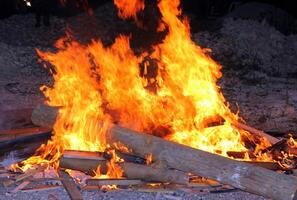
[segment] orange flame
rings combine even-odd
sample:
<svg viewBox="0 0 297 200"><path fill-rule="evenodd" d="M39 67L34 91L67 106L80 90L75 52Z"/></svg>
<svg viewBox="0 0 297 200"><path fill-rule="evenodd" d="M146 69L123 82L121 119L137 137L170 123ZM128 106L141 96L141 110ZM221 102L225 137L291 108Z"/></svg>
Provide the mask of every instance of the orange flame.
<svg viewBox="0 0 297 200"><path fill-rule="evenodd" d="M150 54L146 52L137 57L130 47L129 37L120 35L111 46L105 47L101 41L94 41L86 47L68 38L59 40L56 45L58 51L54 53L38 51L38 55L53 66L53 76L55 81L53 87L43 86L42 89L49 105L56 106L62 106L54 128L55 135L49 143L41 148L43 154L37 158L43 160L50 157L51 163L56 162L64 149L92 151L104 151L108 145L105 140L105 135L111 123L116 123L125 127L155 135L202 150L227 156L226 151L247 151L243 138L247 138L256 143L256 149L263 149L270 145L266 140L254 140L249 133L231 126L232 122L237 121L239 117L230 111L223 95L217 85L217 80L222 76L219 65L207 55L210 49L203 49L195 44L191 39L189 24L188 20L182 18L178 0L160 0L158 6L162 15L162 27L159 31L168 29L168 33L161 44L154 46L154 52ZM138 0L114 0L115 4L119 9L119 15L125 18L135 16L138 11L144 9L144 1ZM120 177L122 173L115 163L111 161L109 176ZM209 127L208 123L216 120L223 118L224 123L219 126ZM31 164L38 161L33 159L25 161ZM157 62L144 61L148 57ZM270 159L265 156L261 155L261 160ZM143 70L139 67L143 62Z"/></svg>
<svg viewBox="0 0 297 200"><path fill-rule="evenodd" d="M127 19L132 17L135 19L137 18L136 13L144 9L145 7L145 5L144 0L114 0L114 3L118 9L118 16L124 19Z"/></svg>

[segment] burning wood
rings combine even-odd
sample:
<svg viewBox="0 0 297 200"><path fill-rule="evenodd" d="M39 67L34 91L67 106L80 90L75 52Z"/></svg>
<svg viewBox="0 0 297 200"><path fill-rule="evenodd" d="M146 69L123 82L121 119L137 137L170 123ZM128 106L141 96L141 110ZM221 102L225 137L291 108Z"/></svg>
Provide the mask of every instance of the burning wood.
<svg viewBox="0 0 297 200"><path fill-rule="evenodd" d="M86 152L80 154L76 154L72 153L70 154L66 151L63 155L60 160L60 166L61 168L77 170L88 173L89 174L94 174L94 173L99 165L100 167L100 171L104 174L106 174L107 170L107 161L104 157L94 156L99 154L93 152L89 152L89 154Z"/></svg>
<svg viewBox="0 0 297 200"><path fill-rule="evenodd" d="M216 180L222 183L229 184L237 188L270 198L276 199L291 200L295 198L295 194L297 190L297 179L262 168L245 163L233 160L182 145L149 135L132 131L127 129L114 126L109 132L107 139L111 145L120 142L125 145L137 155L143 157L152 152L154 160L161 160L166 162L168 166L183 171L188 172Z"/></svg>
<svg viewBox="0 0 297 200"><path fill-rule="evenodd" d="M107 47L99 40L85 46L67 39L62 39L57 42L58 50L54 53L37 51L40 58L52 65L54 83L53 87L43 86L42 88L48 104L56 107L40 105L32 114L32 120L34 124L54 129L54 135L48 143L40 147L35 155L22 163L25 167L38 165L65 168L90 173L94 171L106 174L110 178L117 178L117 180L108 180L89 179L87 183L93 185L121 183L131 185L140 180L184 184L188 183L188 173L216 180L221 183L228 184L240 189L274 199L291 200L296 199L297 182L295 178L281 174L244 162L233 160L219 155L228 155L228 151L252 152L256 154L272 144L276 144L279 140L263 132L238 122L238 116L231 112L217 84L218 80L221 76L220 66L207 55L206 50L192 43L188 21L180 16L179 1L159 0L158 5L161 17L158 31L164 32L162 43L154 45L151 52L143 52L136 56L130 46L129 36L119 36L111 46ZM128 152L147 160L149 165L142 165L124 161L117 155L107 158L95 152L64 151L70 149L89 151L106 151L111 149L124 152ZM60 171L61 180L71 199L82 199L82 195L67 173ZM133 17L137 22L137 12L144 9L144 0L141 5L132 7L128 2L120 4L115 1L120 12L119 17ZM16 181L23 181L34 174L29 170L23 176L17 177ZM149 60L156 60L155 67L144 59L149 56ZM245 137L252 143L250 149L245 142ZM268 155L263 154L264 160L272 161ZM220 126L213 126L218 118ZM141 70L139 65L142 61L144 64ZM123 181L122 174L129 179ZM123 128L114 124L128 127Z"/></svg>
<svg viewBox="0 0 297 200"><path fill-rule="evenodd" d="M132 163L126 162L118 163L122 170L125 176L129 179L139 179L144 181L153 182L172 183L183 184L187 184L189 181L189 177L185 173L180 171L167 169L161 165L155 165L151 166ZM100 165L100 172L105 175L107 171L107 162L105 158L99 157L95 157L85 156L87 157L79 156L73 156L72 155L70 159L67 154L62 156L60 163L60 167L65 168L76 170L93 174Z"/></svg>
<svg viewBox="0 0 297 200"><path fill-rule="evenodd" d="M276 198L289 199L296 189L293 185L296 184L295 180L289 177L265 170L246 163L235 161L194 149L145 134L139 134L133 131L115 126L107 133L107 142L120 151L121 151L116 144L121 143L128 147L128 149L132 149L135 154L143 158L150 154L153 155L154 160L165 161L169 167L186 172L190 172L202 176L217 180L222 183L229 184L241 189L268 197ZM44 116L40 118L46 120L42 122L42 126L52 127L55 122L52 118L47 118L46 115L52 115L48 106L41 105L35 110L35 114L32 117L32 121L40 115ZM265 168L276 170L281 168L277 163L269 162L255 162L251 164L255 164ZM270 180L278 181L279 185L272 185ZM229 174L224 176L221 166L225 166L223 172ZM271 142L276 142L275 138L270 138ZM236 180L232 178L235 173L237 177ZM241 128L246 130L247 126L243 127L240 123ZM284 186L288 189L286 191L281 188ZM267 136L260 131L261 135L266 137ZM72 167L77 169L78 164ZM262 187L256 187L259 183ZM95 165L91 167L95 169ZM140 177L132 177L136 179ZM56 113L58 111L52 111ZM83 171L85 169L79 169ZM54 110L58 109L52 108Z"/></svg>

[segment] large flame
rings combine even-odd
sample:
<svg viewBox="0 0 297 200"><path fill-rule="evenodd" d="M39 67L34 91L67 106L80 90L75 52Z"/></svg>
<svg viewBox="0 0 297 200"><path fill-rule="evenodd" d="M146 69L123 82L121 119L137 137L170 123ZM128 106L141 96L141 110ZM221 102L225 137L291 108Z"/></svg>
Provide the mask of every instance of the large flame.
<svg viewBox="0 0 297 200"><path fill-rule="evenodd" d="M86 47L74 41L70 41L66 38L59 40L56 45L58 51L54 53L38 51L38 55L53 66L54 87L43 86L42 90L47 98L47 104L54 106L60 106L60 112L54 128L55 135L49 143L39 149L40 155L27 160L25 164L32 164L50 158L55 162L64 149L95 151L104 151L108 145L105 141L105 135L111 123L115 123L125 127L155 135L199 149L227 156L226 151L249 151L245 146L245 139L247 138L254 143L256 149L266 148L269 144L266 140L256 140L248 133L231 126L232 122L238 120L237 115L231 112L217 84L217 80L222 76L219 65L207 55L208 49L203 49L195 44L191 39L189 24L187 18L182 18L178 0L160 0L158 6L162 16L160 26L165 26L167 34L162 43L153 47L153 53L144 52L141 56L136 56L130 46L128 36L120 35L111 46L105 47L101 41L94 41ZM137 12L144 9L144 0L114 0L115 4L119 9L119 15L124 18L135 17ZM221 125L209 127L209 123L221 121Z"/></svg>

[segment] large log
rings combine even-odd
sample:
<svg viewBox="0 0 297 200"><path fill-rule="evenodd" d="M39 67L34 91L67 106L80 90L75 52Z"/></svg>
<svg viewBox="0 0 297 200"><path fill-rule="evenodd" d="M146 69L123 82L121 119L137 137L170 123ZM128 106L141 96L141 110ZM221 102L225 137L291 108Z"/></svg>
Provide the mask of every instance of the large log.
<svg viewBox="0 0 297 200"><path fill-rule="evenodd" d="M189 178L187 174L183 172L175 170L167 169L160 165L156 165L150 166L132 163L127 162L119 163L118 164L123 171L125 177L129 179L139 179L144 181L153 182L173 183L180 184L186 184L189 182ZM65 168L76 170L92 174L97 168L100 163L100 172L104 174L107 172L107 164L106 160L99 157L97 158L78 156L71 156L71 157L63 155L60 161L60 167Z"/></svg>
<svg viewBox="0 0 297 200"><path fill-rule="evenodd" d="M113 126L107 135L107 140L115 149L117 145L112 145L119 142L125 145L130 149L138 156L145 157L149 154L152 154L154 160L158 160L165 161L168 166L179 170L192 173L204 177L216 180L222 183L231 185L237 188L269 198L281 200L290 200L297 199L296 190L297 192L297 179L286 175L277 173L270 170L255 166L249 164L206 152L162 139L148 134L140 133L124 128Z"/></svg>
<svg viewBox="0 0 297 200"><path fill-rule="evenodd" d="M200 176L216 180L222 183L231 185L237 188L273 199L286 200L290 200L297 199L296 191L297 189L297 178L292 177L274 172L270 170L259 167L246 163L238 161L192 148L143 133L139 133L125 128L114 126L107 135L107 142L115 148L119 145L113 145L119 143L126 145L130 149L132 149L134 154L144 158L151 153L154 160L165 161L169 167L177 169L185 172L189 172ZM52 126L53 121L48 120L47 124ZM46 115L46 113L39 113L41 114Z"/></svg>

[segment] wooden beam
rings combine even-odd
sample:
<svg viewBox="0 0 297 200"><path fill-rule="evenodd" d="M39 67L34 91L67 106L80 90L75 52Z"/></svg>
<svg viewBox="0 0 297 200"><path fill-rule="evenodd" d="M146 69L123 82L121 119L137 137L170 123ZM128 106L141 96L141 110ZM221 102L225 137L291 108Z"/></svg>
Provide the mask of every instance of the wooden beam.
<svg viewBox="0 0 297 200"><path fill-rule="evenodd" d="M112 127L107 135L107 141L111 146L115 148L119 142L132 150L134 154L143 157L151 153L154 160L158 160L166 162L168 166L185 172L189 172L200 176L216 180L224 184L232 185L237 188L269 198L283 200L292 200L297 198L296 194L297 188L297 178L292 177L246 163L229 159L228 158L206 152L159 138L154 136L133 131L122 127L115 126Z"/></svg>
<svg viewBox="0 0 297 200"><path fill-rule="evenodd" d="M70 151L65 151L65 154L61 157L60 162L60 168L70 169L74 170L78 170L84 172L88 174L94 175L97 168L100 164L100 170L103 174L107 173L107 160L102 157L100 157L99 153L95 152L91 152L87 153L88 152Z"/></svg>
<svg viewBox="0 0 297 200"><path fill-rule="evenodd" d="M178 184L188 184L189 182L189 178L187 174L183 172L177 170L169 169L163 166L157 165L143 165L125 162L119 164L123 171L125 176L130 179L140 179L144 181L151 182L173 183Z"/></svg>
<svg viewBox="0 0 297 200"><path fill-rule="evenodd" d="M262 131L256 129L245 124L238 122L234 122L231 124L238 128L249 132L252 134L257 135L261 137L263 137L267 139L272 145L280 141L280 139L274 137Z"/></svg>
<svg viewBox="0 0 297 200"><path fill-rule="evenodd" d="M144 181L153 182L173 183L180 184L186 184L189 182L189 178L187 174L183 172L166 168L166 167L159 165L150 165L152 166L145 165L125 162L117 164L122 168L125 177L129 179L139 179ZM85 157L72 155L71 159L63 155L60 161L60 167L70 169L81 171L86 173L91 174L97 169L98 165L100 165L100 170L102 174L106 174L107 170L107 161L99 157L95 157L93 158L89 156Z"/></svg>
<svg viewBox="0 0 297 200"><path fill-rule="evenodd" d="M83 200L83 197L81 193L72 179L66 172L60 170L59 173L60 177L63 178L61 181L69 196L71 200Z"/></svg>

